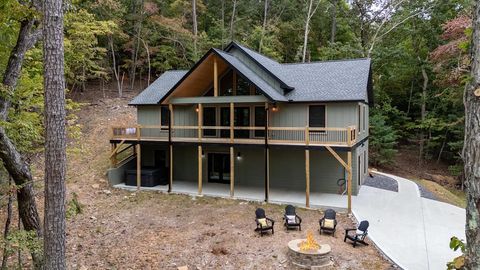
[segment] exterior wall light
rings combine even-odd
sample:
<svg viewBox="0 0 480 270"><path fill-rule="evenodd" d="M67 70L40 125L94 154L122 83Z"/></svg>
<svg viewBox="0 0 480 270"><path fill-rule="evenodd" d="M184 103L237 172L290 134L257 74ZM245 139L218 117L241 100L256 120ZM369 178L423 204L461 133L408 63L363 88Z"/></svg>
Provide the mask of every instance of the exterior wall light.
<svg viewBox="0 0 480 270"><path fill-rule="evenodd" d="M198 114L199 110L199 108L200 107L196 106L195 110Z"/></svg>
<svg viewBox="0 0 480 270"><path fill-rule="evenodd" d="M202 149L202 154L201 155L203 159L205 157L205 153Z"/></svg>
<svg viewBox="0 0 480 270"><path fill-rule="evenodd" d="M277 112L278 110L276 103L274 103L272 109L273 112Z"/></svg>
<svg viewBox="0 0 480 270"><path fill-rule="evenodd" d="M241 160L242 159L241 152L238 152L237 155L237 160Z"/></svg>

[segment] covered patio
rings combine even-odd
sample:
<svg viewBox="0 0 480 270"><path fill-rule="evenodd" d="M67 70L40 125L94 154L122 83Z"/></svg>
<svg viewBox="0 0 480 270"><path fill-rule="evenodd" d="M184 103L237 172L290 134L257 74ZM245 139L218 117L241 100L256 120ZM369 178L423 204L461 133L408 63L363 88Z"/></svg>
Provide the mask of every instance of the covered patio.
<svg viewBox="0 0 480 270"><path fill-rule="evenodd" d="M229 196L230 186L218 183L204 183L202 189L202 195L214 197L229 198L252 201L256 201L260 202L265 201L265 194L264 190L258 187L250 186L241 186L235 187L235 192L233 197ZM347 196L327 193L310 192L310 208L316 208L320 209L329 208L333 208L337 210L347 210ZM270 188L268 203L285 204L290 204L302 207L305 207L305 192L288 190L279 188ZM172 187L172 193L198 196L198 186L196 182L192 181L174 181ZM168 192L168 185L159 185L154 187L141 187L140 190L151 191L157 191ZM136 186L128 186L123 183L115 185L113 187L134 191L138 190Z"/></svg>

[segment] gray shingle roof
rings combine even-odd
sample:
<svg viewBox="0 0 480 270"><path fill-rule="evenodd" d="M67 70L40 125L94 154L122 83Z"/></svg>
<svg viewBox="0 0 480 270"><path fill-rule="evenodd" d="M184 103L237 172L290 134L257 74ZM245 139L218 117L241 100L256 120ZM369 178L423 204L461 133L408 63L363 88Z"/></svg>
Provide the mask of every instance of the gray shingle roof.
<svg viewBox="0 0 480 270"><path fill-rule="evenodd" d="M265 94L267 96L272 99L276 101L288 101L283 95L278 92L271 86L259 76L250 69L238 59L232 55L216 49L213 50L218 54L227 62L232 66L240 73L249 80L256 86L262 90Z"/></svg>
<svg viewBox="0 0 480 270"><path fill-rule="evenodd" d="M265 70L287 90L285 94L275 89L244 63L230 53L214 49L208 52L213 51L264 92L266 96L275 101L306 102L349 101L362 101L373 103L370 74L371 64L371 59L358 59L292 64L281 64L269 58L236 43L231 43L239 48ZM128 104L137 105L157 104L188 71L167 71Z"/></svg>
<svg viewBox="0 0 480 270"><path fill-rule="evenodd" d="M157 104L162 97L185 75L189 71L183 70L175 70L173 71L167 71L164 73L144 90L131 101L130 101L129 105L153 105Z"/></svg>
<svg viewBox="0 0 480 270"><path fill-rule="evenodd" d="M370 59L356 59L349 60L322 62L299 64L283 64L282 69L283 73L280 77L289 85L295 88L286 95L286 99L299 102L306 101L350 101L354 100L369 101L368 92L368 84L370 68L371 63Z"/></svg>

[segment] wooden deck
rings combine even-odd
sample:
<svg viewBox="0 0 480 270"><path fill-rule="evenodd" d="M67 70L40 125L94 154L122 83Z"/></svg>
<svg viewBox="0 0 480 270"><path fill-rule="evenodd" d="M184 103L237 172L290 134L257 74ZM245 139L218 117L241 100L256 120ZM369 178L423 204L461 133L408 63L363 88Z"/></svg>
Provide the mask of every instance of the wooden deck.
<svg viewBox="0 0 480 270"><path fill-rule="evenodd" d="M173 126L170 133L168 126L137 125L130 127L112 127L112 131L111 140L125 141L174 142L199 143L240 144L251 144L260 145L264 144L275 145L314 146L348 147L353 145L356 141L356 131L354 126L342 128L322 128L300 127L241 127L219 126ZM266 139L264 134L268 134Z"/></svg>

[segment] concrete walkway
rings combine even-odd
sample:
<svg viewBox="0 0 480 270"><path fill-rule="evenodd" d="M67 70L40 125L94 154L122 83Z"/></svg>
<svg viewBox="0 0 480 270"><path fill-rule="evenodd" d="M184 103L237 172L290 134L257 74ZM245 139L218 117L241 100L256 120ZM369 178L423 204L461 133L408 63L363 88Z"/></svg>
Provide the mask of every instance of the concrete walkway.
<svg viewBox="0 0 480 270"><path fill-rule="evenodd" d="M358 221L365 220L370 221L369 237L389 258L402 268L414 270L419 269L446 269L446 263L460 254L449 249L450 237L455 236L465 240L465 210L452 205L420 197L420 193L416 184L410 180L387 174L382 174L397 180L399 188L398 192L384 190L363 185L358 195L353 200L353 212Z"/></svg>

